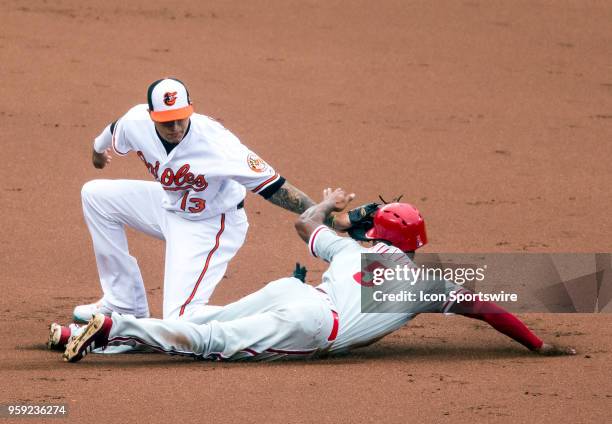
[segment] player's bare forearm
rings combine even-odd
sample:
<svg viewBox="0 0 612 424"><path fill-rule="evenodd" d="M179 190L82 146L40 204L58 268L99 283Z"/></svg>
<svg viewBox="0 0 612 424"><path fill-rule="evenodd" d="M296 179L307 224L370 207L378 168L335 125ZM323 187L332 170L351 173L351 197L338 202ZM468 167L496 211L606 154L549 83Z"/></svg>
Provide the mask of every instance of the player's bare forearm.
<svg viewBox="0 0 612 424"><path fill-rule="evenodd" d="M333 209L333 204L326 204L326 202L322 202L307 209L298 219L295 224L296 231L302 240L308 243L311 235L317 227L324 224L325 220L330 216Z"/></svg>
<svg viewBox="0 0 612 424"><path fill-rule="evenodd" d="M340 189L333 190L329 188L324 190L324 199L319 203L312 206L302 213L296 222L295 227L298 235L307 243L311 235L317 227L324 224L329 226L328 222L332 212L337 211L342 211L354 197L354 194L347 194L344 190Z"/></svg>
<svg viewBox="0 0 612 424"><path fill-rule="evenodd" d="M297 214L301 214L315 204L307 195L295 187L287 181L268 199L272 203L280 207Z"/></svg>

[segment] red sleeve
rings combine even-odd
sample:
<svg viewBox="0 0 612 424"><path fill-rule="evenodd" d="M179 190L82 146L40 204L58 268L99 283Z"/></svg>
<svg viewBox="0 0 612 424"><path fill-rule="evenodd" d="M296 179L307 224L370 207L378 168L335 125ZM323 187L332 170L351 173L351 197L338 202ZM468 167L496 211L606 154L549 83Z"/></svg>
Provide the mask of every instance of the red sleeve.
<svg viewBox="0 0 612 424"><path fill-rule="evenodd" d="M530 330L526 327L524 323L515 316L494 303L484 301L474 300L474 301L455 303L449 308L449 312L452 312L472 318L481 320L486 322L498 331L520 343L531 350L539 349L544 342Z"/></svg>

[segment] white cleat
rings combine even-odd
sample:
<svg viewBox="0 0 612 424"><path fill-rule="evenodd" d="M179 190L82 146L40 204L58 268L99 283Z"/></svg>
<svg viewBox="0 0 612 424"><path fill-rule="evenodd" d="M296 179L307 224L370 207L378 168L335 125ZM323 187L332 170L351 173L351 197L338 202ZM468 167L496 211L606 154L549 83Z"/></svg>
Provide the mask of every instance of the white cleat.
<svg viewBox="0 0 612 424"><path fill-rule="evenodd" d="M79 305L74 308L73 313L73 321L77 323L88 323L89 321L95 314L100 313L109 316L112 314L112 310L102 305L102 299L96 302L91 304Z"/></svg>
<svg viewBox="0 0 612 424"><path fill-rule="evenodd" d="M85 324L89 322L94 315L98 314L102 314L109 317L112 315L113 310L103 305L101 298L100 300L96 302L91 304L79 305L74 308L73 313L73 322L78 323ZM148 314L142 315L132 314L137 318L147 318L151 316L147 313Z"/></svg>

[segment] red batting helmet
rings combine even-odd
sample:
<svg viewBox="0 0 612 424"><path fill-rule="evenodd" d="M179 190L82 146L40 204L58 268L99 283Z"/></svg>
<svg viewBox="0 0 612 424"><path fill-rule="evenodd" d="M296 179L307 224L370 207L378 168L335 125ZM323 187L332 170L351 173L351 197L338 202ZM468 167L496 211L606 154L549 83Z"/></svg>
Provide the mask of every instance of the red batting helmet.
<svg viewBox="0 0 612 424"><path fill-rule="evenodd" d="M389 203L379 208L375 213L373 219L373 227L364 234L369 239L386 241L403 251L413 251L423 246L427 243L427 237L425 227L425 223L419 211L412 205L405 203Z"/></svg>

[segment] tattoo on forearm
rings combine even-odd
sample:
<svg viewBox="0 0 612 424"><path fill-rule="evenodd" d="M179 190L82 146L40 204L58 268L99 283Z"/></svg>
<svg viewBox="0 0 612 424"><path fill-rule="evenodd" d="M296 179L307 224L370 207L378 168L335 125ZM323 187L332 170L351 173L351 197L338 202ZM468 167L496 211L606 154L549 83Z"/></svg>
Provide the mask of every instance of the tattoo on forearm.
<svg viewBox="0 0 612 424"><path fill-rule="evenodd" d="M300 214L310 207L314 205L314 202L305 194L287 182L281 187L281 188L268 199L272 203L285 209L295 213Z"/></svg>

